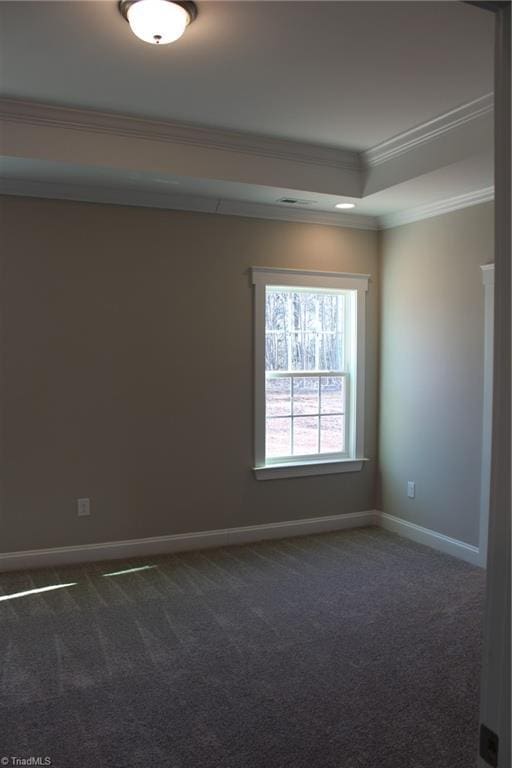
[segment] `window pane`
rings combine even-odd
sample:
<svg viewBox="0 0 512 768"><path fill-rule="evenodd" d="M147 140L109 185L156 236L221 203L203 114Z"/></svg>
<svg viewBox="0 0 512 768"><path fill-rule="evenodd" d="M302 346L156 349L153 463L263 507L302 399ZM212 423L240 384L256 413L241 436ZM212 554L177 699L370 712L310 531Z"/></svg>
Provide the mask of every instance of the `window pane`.
<svg viewBox="0 0 512 768"><path fill-rule="evenodd" d="M304 371L315 370L316 354L315 348L316 338L316 334L306 333L298 333L294 332L291 336L291 349L292 361L291 370L300 371Z"/></svg>
<svg viewBox="0 0 512 768"><path fill-rule="evenodd" d="M293 411L294 415L305 415L312 414L317 415L319 412L319 379L316 377L305 377L303 378L294 378L293 383Z"/></svg>
<svg viewBox="0 0 512 768"><path fill-rule="evenodd" d="M266 456L272 458L291 455L291 418L266 418Z"/></svg>
<svg viewBox="0 0 512 768"><path fill-rule="evenodd" d="M287 317L288 296L286 292L269 290L267 288L266 295L265 320L266 326L266 330L274 330L286 331Z"/></svg>
<svg viewBox="0 0 512 768"><path fill-rule="evenodd" d="M325 332L339 333L343 331L344 296L339 294L321 294L319 304L319 316L321 328Z"/></svg>
<svg viewBox="0 0 512 768"><path fill-rule="evenodd" d="M344 377L321 377L321 413L334 413L341 414L345 412L346 393L345 390L346 382Z"/></svg>
<svg viewBox="0 0 512 768"><path fill-rule="evenodd" d="M304 314L305 326L308 331L313 332L320 330L319 303L321 296L320 294L308 293L302 293L301 295L304 308Z"/></svg>
<svg viewBox="0 0 512 768"><path fill-rule="evenodd" d="M293 450L293 455L305 455L318 453L318 435L319 421L318 417L298 417L294 419L293 429L294 427Z"/></svg>
<svg viewBox="0 0 512 768"><path fill-rule="evenodd" d="M284 416L291 416L291 378L286 378L270 379L266 380L266 413L267 417Z"/></svg>
<svg viewBox="0 0 512 768"><path fill-rule="evenodd" d="M292 321L290 330L304 331L306 328L306 309L303 294L295 292L289 294L291 304L290 308Z"/></svg>
<svg viewBox="0 0 512 768"><path fill-rule="evenodd" d="M320 419L321 423L320 430L320 449L322 453L337 453L345 451L345 416L322 416Z"/></svg>
<svg viewBox="0 0 512 768"><path fill-rule="evenodd" d="M327 333L322 335L320 341L320 353L319 370L342 370L342 357L341 353L342 347L342 339L341 334Z"/></svg>
<svg viewBox="0 0 512 768"><path fill-rule="evenodd" d="M266 370L288 370L288 351L287 338L285 334L281 332L266 333L266 347L265 351L266 361Z"/></svg>

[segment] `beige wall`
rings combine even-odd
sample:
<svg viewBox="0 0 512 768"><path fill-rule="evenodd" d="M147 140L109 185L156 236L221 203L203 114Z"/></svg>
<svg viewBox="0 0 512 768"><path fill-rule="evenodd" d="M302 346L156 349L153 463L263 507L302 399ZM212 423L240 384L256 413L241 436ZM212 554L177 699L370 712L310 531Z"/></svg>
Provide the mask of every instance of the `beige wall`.
<svg viewBox="0 0 512 768"><path fill-rule="evenodd" d="M374 508L374 460L359 473L284 480L256 481L251 473L253 436L252 289L247 268L258 265L371 273L368 302L366 455L376 459L376 442L378 269L377 236L374 232L190 213L5 197L2 202L1 349L2 429L0 552L150 536L367 510ZM91 497L92 517L76 517L76 497Z"/></svg>
<svg viewBox="0 0 512 768"><path fill-rule="evenodd" d="M381 234L381 287L382 291L380 397L380 507L383 511L474 545L478 545L483 379L484 297L480 265L493 261L493 206L489 203L386 231ZM416 499L407 499L407 480L416 480Z"/></svg>

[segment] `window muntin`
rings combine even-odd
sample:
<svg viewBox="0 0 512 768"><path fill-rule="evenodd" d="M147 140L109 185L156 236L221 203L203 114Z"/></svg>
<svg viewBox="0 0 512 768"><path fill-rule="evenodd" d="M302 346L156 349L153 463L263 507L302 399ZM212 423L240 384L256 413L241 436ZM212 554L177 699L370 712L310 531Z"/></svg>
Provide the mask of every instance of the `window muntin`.
<svg viewBox="0 0 512 768"><path fill-rule="evenodd" d="M265 459L266 463L348 457L348 407L349 372L346 368L347 354L347 339L350 334L350 308L353 292L266 285L265 294Z"/></svg>

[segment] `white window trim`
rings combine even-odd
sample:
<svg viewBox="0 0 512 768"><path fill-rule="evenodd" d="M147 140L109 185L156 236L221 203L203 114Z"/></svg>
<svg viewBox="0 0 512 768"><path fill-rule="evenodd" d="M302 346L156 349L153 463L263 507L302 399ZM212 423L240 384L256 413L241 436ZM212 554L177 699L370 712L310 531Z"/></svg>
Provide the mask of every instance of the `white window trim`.
<svg viewBox="0 0 512 768"><path fill-rule="evenodd" d="M320 474L360 471L365 461L364 455L365 407L366 297L370 275L275 268L252 267L251 272L254 288L254 304L255 394L254 411L255 423L254 470L257 480ZM352 374L351 386L355 405L350 412L349 434L351 438L350 457L341 459L318 458L313 460L281 463L265 463L265 290L267 285L280 285L288 287L316 288L357 291L355 327L357 343L357 371Z"/></svg>

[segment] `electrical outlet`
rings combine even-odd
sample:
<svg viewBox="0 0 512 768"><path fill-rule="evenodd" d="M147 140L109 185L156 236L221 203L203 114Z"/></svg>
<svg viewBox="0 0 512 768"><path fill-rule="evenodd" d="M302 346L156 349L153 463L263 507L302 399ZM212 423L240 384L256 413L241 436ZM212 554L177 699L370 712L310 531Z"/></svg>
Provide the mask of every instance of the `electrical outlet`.
<svg viewBox="0 0 512 768"><path fill-rule="evenodd" d="M77 501L77 516L90 516L90 498L78 498Z"/></svg>
<svg viewBox="0 0 512 768"><path fill-rule="evenodd" d="M407 486L407 496L412 499L415 498L415 481L408 481Z"/></svg>

